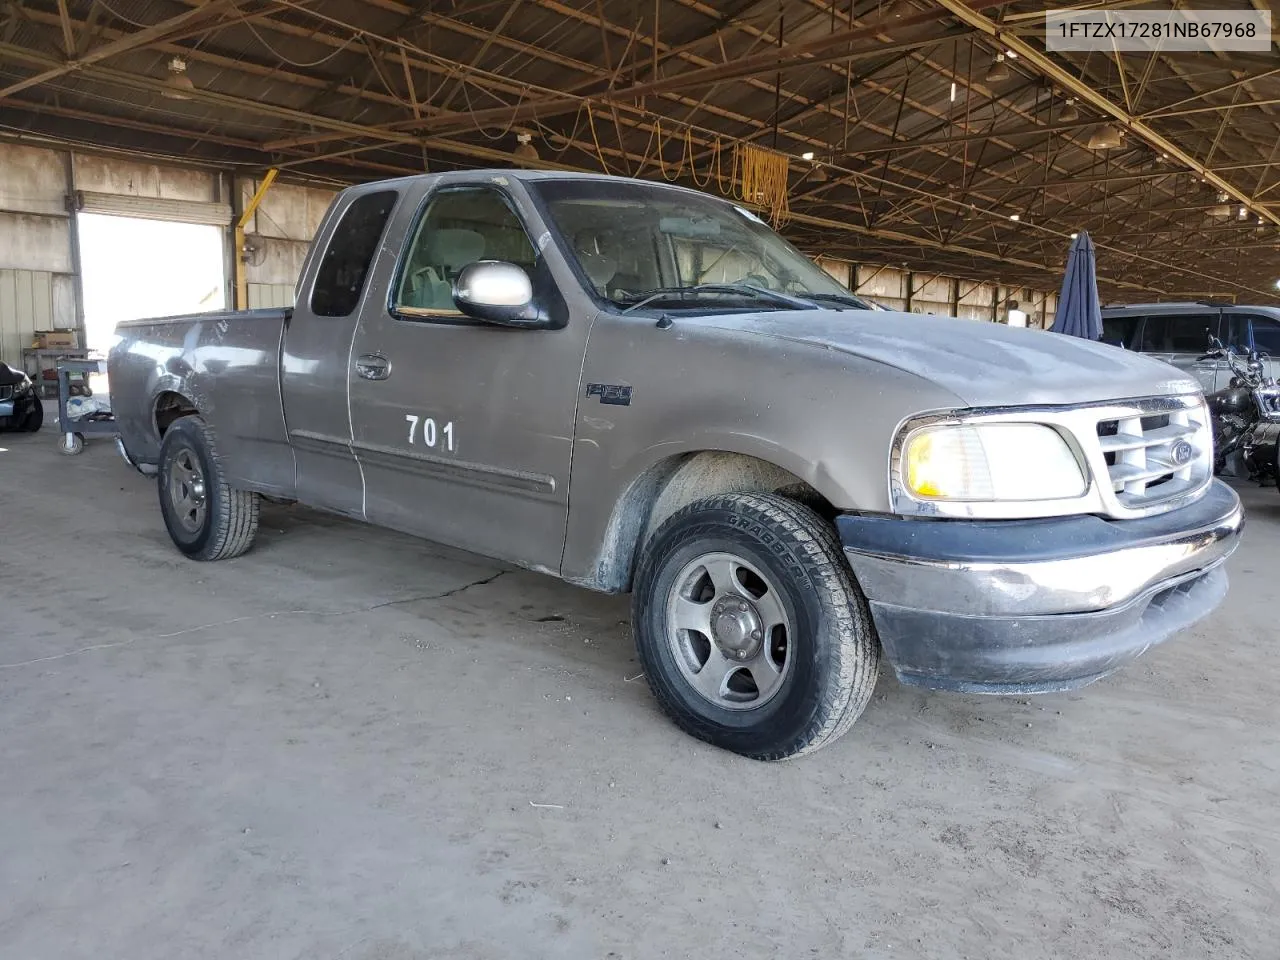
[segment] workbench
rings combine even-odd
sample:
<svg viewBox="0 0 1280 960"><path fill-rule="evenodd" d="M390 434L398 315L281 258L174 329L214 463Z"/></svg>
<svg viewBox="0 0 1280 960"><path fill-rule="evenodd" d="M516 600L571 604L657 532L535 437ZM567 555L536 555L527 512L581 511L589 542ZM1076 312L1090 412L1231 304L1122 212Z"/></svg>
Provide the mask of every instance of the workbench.
<svg viewBox="0 0 1280 960"><path fill-rule="evenodd" d="M31 379L41 397L57 396L58 386L56 379L45 379L44 371L49 370L56 371L58 359L86 360L89 352L83 348L24 348L22 352L23 368Z"/></svg>

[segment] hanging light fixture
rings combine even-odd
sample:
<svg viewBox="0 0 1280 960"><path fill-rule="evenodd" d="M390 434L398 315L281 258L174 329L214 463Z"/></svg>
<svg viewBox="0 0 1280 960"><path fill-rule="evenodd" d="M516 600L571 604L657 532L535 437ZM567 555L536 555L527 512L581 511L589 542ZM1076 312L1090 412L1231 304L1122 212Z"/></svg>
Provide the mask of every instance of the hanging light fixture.
<svg viewBox="0 0 1280 960"><path fill-rule="evenodd" d="M811 165L809 170L806 175L808 180L815 183L822 183L827 182L828 176L821 163L816 160L816 154L812 151L806 151L801 154L801 159L807 162Z"/></svg>
<svg viewBox="0 0 1280 960"><path fill-rule="evenodd" d="M999 53L987 71L985 78L986 82L991 83L1001 82L1009 79L1010 75L1010 71L1005 58L1005 54Z"/></svg>
<svg viewBox="0 0 1280 960"><path fill-rule="evenodd" d="M1226 203L1221 203L1207 209L1210 216L1221 219L1229 218L1232 214L1232 207Z"/></svg>
<svg viewBox="0 0 1280 960"><path fill-rule="evenodd" d="M190 91L195 90L195 85L186 72L187 64L181 57L175 56L167 63L168 76L165 81L165 88L162 92L163 97L175 100L190 100Z"/></svg>
<svg viewBox="0 0 1280 960"><path fill-rule="evenodd" d="M1074 98L1068 98L1059 111L1059 121L1065 123L1071 123L1079 120L1079 112L1075 104Z"/></svg>
<svg viewBox="0 0 1280 960"><path fill-rule="evenodd" d="M1091 136L1087 147L1092 150L1104 150L1115 149L1121 146L1123 141L1123 136L1119 128L1113 124L1107 123L1098 127Z"/></svg>
<svg viewBox="0 0 1280 960"><path fill-rule="evenodd" d="M517 160L523 163L535 163L540 159L537 150L532 144L532 134L525 132L517 134L518 143L516 147L513 151L513 157Z"/></svg>

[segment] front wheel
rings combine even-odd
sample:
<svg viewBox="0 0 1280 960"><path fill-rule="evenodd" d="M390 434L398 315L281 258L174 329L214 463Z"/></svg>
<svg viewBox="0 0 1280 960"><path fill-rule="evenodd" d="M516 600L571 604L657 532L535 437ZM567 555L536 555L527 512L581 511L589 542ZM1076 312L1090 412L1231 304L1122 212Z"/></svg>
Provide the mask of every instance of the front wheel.
<svg viewBox="0 0 1280 960"><path fill-rule="evenodd" d="M654 696L679 727L696 737L757 760L781 760L812 751L842 736L866 707L878 676L879 647L862 594L853 582L829 525L807 507L776 495L732 494L706 498L681 510L664 523L646 548L637 576L632 608L637 648Z"/></svg>
<svg viewBox="0 0 1280 960"><path fill-rule="evenodd" d="M30 406L20 425L21 430L27 432L38 432L43 425L44 415L43 405L38 395L33 392Z"/></svg>
<svg viewBox="0 0 1280 960"><path fill-rule="evenodd" d="M187 416L175 420L165 433L160 452L158 475L159 500L166 527L175 545L183 553L196 560L209 561L233 558L242 554L250 548L256 535L259 518L259 497L254 493L234 489L228 485L215 454L213 434L204 420L197 416Z"/></svg>

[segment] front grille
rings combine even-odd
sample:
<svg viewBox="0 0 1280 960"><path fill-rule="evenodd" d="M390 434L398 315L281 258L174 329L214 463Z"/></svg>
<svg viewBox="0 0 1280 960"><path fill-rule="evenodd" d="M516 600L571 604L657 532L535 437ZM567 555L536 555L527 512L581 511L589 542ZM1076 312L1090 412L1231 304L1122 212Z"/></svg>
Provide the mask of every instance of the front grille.
<svg viewBox="0 0 1280 960"><path fill-rule="evenodd" d="M1212 465L1212 443L1207 409L1198 396L1146 400L1111 406L1102 411L1096 427L1096 434L1113 497L1124 510L1140 510L1197 490L1209 481Z"/></svg>
<svg viewBox="0 0 1280 960"><path fill-rule="evenodd" d="M16 388L12 385L0 385L0 401L8 400L13 397Z"/></svg>

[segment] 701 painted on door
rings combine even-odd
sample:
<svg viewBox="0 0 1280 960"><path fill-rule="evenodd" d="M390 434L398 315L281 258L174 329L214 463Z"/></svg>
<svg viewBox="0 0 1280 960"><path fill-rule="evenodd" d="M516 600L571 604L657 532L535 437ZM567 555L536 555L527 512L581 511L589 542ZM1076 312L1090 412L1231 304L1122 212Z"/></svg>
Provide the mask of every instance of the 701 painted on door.
<svg viewBox="0 0 1280 960"><path fill-rule="evenodd" d="M421 444L433 449L438 446L448 452L454 452L455 448L454 435L454 423L450 420L439 427L435 419L430 417L422 418L416 415L406 414L405 419L409 426L408 431L408 442L412 445ZM417 430L421 423L421 431Z"/></svg>

